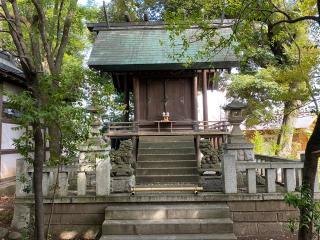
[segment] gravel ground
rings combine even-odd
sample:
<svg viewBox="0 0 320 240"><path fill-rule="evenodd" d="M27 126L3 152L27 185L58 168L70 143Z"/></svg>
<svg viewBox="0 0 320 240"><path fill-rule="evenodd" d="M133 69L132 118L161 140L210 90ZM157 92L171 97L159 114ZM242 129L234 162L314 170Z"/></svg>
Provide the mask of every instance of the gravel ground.
<svg viewBox="0 0 320 240"><path fill-rule="evenodd" d="M12 195L10 196L6 196L0 197L0 226L2 227L9 228L13 216L14 204L14 196Z"/></svg>

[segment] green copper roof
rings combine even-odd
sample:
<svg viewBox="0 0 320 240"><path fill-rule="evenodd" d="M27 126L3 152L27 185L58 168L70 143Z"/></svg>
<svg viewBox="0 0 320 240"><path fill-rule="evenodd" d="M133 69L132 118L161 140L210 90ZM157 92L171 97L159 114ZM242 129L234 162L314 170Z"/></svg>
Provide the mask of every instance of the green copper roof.
<svg viewBox="0 0 320 240"><path fill-rule="evenodd" d="M148 28L129 28L107 29L99 31L95 41L88 63L89 66L102 71L123 71L146 70L169 70L189 68L190 69L217 68L229 68L238 65L238 60L234 53L231 49L224 49L220 50L210 59L197 59L192 65L185 65L191 57L195 57L198 52L203 49L205 43L202 41L196 41L191 44L185 54L179 58L171 56L181 53L182 39L175 39L175 48L170 41L170 33L163 28ZM185 34L188 38L195 34L200 29L188 29ZM224 36L231 34L231 29L224 28L219 30L220 34Z"/></svg>

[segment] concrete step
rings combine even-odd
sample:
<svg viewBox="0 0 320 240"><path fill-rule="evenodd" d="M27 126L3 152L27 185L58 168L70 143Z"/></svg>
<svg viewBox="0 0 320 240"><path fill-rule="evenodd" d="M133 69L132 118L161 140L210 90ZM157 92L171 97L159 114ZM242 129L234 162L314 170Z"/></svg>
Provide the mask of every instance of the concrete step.
<svg viewBox="0 0 320 240"><path fill-rule="evenodd" d="M132 220L136 219L145 220L152 219L156 220L163 219L190 219L227 218L231 218L228 206L225 204L181 204L159 205L148 205L142 204L133 206L131 205L124 205L108 206L105 211L105 219L120 220Z"/></svg>
<svg viewBox="0 0 320 240"><path fill-rule="evenodd" d="M141 161L141 160L137 162L137 168L165 168L184 167L197 167L197 161L195 160L174 160L168 159L170 160L160 161Z"/></svg>
<svg viewBox="0 0 320 240"><path fill-rule="evenodd" d="M101 237L100 240L235 240L237 239L235 235L233 234L177 234L175 235L140 235L136 236L128 235L106 235Z"/></svg>
<svg viewBox="0 0 320 240"><path fill-rule="evenodd" d="M194 141L194 137L192 136L140 136L139 139L139 143L152 142L192 142Z"/></svg>
<svg viewBox="0 0 320 240"><path fill-rule="evenodd" d="M155 161L172 160L194 160L196 159L195 154L138 154L138 161Z"/></svg>
<svg viewBox="0 0 320 240"><path fill-rule="evenodd" d="M199 179L199 176L197 175L170 175L166 176L160 175L147 175L142 176L136 176L136 182L137 184L152 183L198 183Z"/></svg>
<svg viewBox="0 0 320 240"><path fill-rule="evenodd" d="M164 168L166 167L160 168L137 168L136 171L136 176L149 175L177 175L182 174L186 175L191 174L197 175L198 173L197 167L182 167L178 166L180 167L170 168Z"/></svg>
<svg viewBox="0 0 320 240"><path fill-rule="evenodd" d="M218 219L176 219L154 220L105 220L102 226L102 235L140 235L175 234L211 234L213 233L218 234L233 233L233 223L231 219L227 218L220 218Z"/></svg>
<svg viewBox="0 0 320 240"><path fill-rule="evenodd" d="M174 142L168 141L166 142L139 142L139 148L157 148L166 147L168 146L173 148L188 147L195 147L194 142L189 141L187 142Z"/></svg>
<svg viewBox="0 0 320 240"><path fill-rule="evenodd" d="M159 148L139 148L139 155L144 154L195 154L195 150L194 147L185 147L173 148L169 146L165 147Z"/></svg>

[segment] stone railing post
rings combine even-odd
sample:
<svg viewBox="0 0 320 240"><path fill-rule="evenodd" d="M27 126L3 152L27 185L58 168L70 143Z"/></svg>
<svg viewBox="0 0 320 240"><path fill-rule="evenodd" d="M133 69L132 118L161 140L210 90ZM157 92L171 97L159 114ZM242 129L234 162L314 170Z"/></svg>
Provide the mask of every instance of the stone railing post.
<svg viewBox="0 0 320 240"><path fill-rule="evenodd" d="M247 169L246 173L247 173L248 189L248 193L255 193L257 192L256 183L256 169Z"/></svg>
<svg viewBox="0 0 320 240"><path fill-rule="evenodd" d="M271 169L266 169L266 191L269 193L275 193L276 191L276 183L275 185L276 179L276 175L277 175L276 173L277 169L269 168Z"/></svg>
<svg viewBox="0 0 320 240"><path fill-rule="evenodd" d="M42 187L43 192L43 196L47 196L49 195L50 187L50 172L43 172Z"/></svg>
<svg viewBox="0 0 320 240"><path fill-rule="evenodd" d="M110 194L111 182L111 166L109 154L107 154L105 158L106 159L97 158L96 161L96 195L99 196L105 196ZM108 150L110 150L110 147L108 147Z"/></svg>
<svg viewBox="0 0 320 240"><path fill-rule="evenodd" d="M223 155L222 166L223 182L224 188L224 192L227 193L237 193L237 183L236 164L236 157L233 155L229 154L225 154Z"/></svg>
<svg viewBox="0 0 320 240"><path fill-rule="evenodd" d="M87 187L87 181L86 172L78 172L77 177L77 195L80 196L84 196L86 195Z"/></svg>
<svg viewBox="0 0 320 240"><path fill-rule="evenodd" d="M287 168L286 170L285 168L285 187L287 192L291 192L295 191L296 185L295 169L291 168Z"/></svg>
<svg viewBox="0 0 320 240"><path fill-rule="evenodd" d="M31 185L31 178L28 172L28 165L25 160L26 159L21 158L16 160L16 196L19 197L23 197L28 195L28 193L24 190L29 186L27 185Z"/></svg>
<svg viewBox="0 0 320 240"><path fill-rule="evenodd" d="M29 174L27 169L28 165L25 160L26 159L17 159L16 162L16 197L24 197L28 196L28 194L25 190L27 186L31 184L31 178ZM13 217L11 223L11 227L15 229L20 230L27 228L30 222L31 206L27 204L18 203L14 203L14 212Z"/></svg>
<svg viewBox="0 0 320 240"><path fill-rule="evenodd" d="M59 172L58 175L58 195L61 196L67 196L68 192L68 172Z"/></svg>

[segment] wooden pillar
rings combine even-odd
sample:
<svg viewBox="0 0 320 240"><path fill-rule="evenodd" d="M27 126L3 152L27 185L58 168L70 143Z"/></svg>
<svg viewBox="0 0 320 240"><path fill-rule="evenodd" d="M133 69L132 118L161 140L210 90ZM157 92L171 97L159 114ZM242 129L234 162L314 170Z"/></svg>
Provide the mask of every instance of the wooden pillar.
<svg viewBox="0 0 320 240"><path fill-rule="evenodd" d="M140 93L139 78L135 77L133 79L134 96L134 109L135 107L134 114L134 118L136 122L139 122L140 118L140 107L139 102L140 104L139 97Z"/></svg>
<svg viewBox="0 0 320 240"><path fill-rule="evenodd" d="M203 121L208 121L208 107L207 92L207 88L208 84L207 79L207 72L208 71L204 70L202 72L202 86L203 102ZM207 126L207 124L204 124L204 126Z"/></svg>
<svg viewBox="0 0 320 240"><path fill-rule="evenodd" d="M198 92L198 76L196 76L198 75L194 76L193 81L193 89L194 101L193 108L194 106L193 113L193 117L194 121L198 121L198 98L197 100Z"/></svg>
<svg viewBox="0 0 320 240"><path fill-rule="evenodd" d="M126 105L124 118L124 122L129 122L129 93L128 80L126 76L124 83L124 104Z"/></svg>

